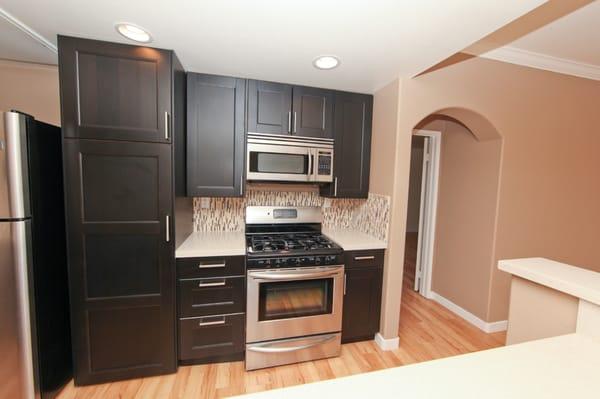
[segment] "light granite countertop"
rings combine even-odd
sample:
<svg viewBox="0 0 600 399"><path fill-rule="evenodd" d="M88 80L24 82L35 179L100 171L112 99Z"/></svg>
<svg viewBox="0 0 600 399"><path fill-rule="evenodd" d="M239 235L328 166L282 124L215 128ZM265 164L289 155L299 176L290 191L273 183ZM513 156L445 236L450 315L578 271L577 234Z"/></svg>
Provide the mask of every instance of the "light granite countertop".
<svg viewBox="0 0 600 399"><path fill-rule="evenodd" d="M362 250L387 249L387 243L367 234L356 230L346 229L333 229L323 228L322 233L339 245L346 251Z"/></svg>
<svg viewBox="0 0 600 399"><path fill-rule="evenodd" d="M199 257L224 256L242 256L246 254L246 244L244 232L194 232L177 248L175 254L176 258Z"/></svg>
<svg viewBox="0 0 600 399"><path fill-rule="evenodd" d="M275 398L295 399L332 397L357 398L392 398L463 399L467 398L514 399L530 399L597 398L600 391L600 380L597 375L600 368L600 342L582 334L570 334L447 358L329 380L245 395L244 398L266 399Z"/></svg>

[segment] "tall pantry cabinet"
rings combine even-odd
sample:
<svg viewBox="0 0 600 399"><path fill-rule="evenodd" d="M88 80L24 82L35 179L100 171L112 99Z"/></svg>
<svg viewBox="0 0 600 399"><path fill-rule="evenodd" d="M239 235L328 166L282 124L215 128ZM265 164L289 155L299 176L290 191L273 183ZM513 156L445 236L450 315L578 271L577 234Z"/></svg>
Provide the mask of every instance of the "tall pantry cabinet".
<svg viewBox="0 0 600 399"><path fill-rule="evenodd" d="M185 151L182 141L185 127L185 76L182 66L172 51L59 36L59 65L63 142L73 349L75 383L81 385L174 372L176 368L175 283L173 211L174 193L185 180L185 170L174 163L175 153Z"/></svg>

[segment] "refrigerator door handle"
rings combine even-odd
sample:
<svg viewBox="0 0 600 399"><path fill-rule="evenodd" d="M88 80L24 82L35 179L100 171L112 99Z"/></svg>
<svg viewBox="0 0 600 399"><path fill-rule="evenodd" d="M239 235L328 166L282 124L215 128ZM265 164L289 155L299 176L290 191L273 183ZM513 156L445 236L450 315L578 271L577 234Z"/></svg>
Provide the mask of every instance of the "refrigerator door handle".
<svg viewBox="0 0 600 399"><path fill-rule="evenodd" d="M25 116L15 112L4 112L0 133L0 141L3 142L3 149L0 153L0 218L11 219L21 219L30 217L28 161L27 142L26 121Z"/></svg>
<svg viewBox="0 0 600 399"><path fill-rule="evenodd" d="M29 262L31 261L30 234L30 221L15 221L10 223L10 245L12 253L12 264L15 280L15 288L18 317L18 349L20 360L20 365L19 369L14 371L20 373L21 386L20 390L23 398L32 399L36 396L36 381L34 375L34 350L32 341L34 324L32 323L30 297L29 293L32 291L32 285L29 280ZM8 237L2 237L3 240Z"/></svg>

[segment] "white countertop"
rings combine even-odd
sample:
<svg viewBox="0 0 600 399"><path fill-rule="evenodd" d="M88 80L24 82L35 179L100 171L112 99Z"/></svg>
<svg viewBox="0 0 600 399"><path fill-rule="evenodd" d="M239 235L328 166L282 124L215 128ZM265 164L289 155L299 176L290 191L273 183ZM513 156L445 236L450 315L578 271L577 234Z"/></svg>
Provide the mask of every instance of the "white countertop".
<svg viewBox="0 0 600 399"><path fill-rule="evenodd" d="M328 237L333 241L342 247L345 251L362 250L383 249L387 249L387 244L383 241L364 233L356 230L340 229L323 229L322 233Z"/></svg>
<svg viewBox="0 0 600 399"><path fill-rule="evenodd" d="M571 334L468 354L325 381L301 385L246 395L245 398L267 399L272 398L301 399L312 398L428 398L475 398L522 399L543 398L598 398L600 387L598 372L600 368L600 343L582 334Z"/></svg>
<svg viewBox="0 0 600 399"><path fill-rule="evenodd" d="M596 305L600 305L600 273L543 258L525 258L521 259L500 260L498 264L499 269L517 276L585 300Z"/></svg>
<svg viewBox="0 0 600 399"><path fill-rule="evenodd" d="M175 254L176 258L199 257L222 256L237 256L246 254L246 245L244 232L194 232L177 248Z"/></svg>

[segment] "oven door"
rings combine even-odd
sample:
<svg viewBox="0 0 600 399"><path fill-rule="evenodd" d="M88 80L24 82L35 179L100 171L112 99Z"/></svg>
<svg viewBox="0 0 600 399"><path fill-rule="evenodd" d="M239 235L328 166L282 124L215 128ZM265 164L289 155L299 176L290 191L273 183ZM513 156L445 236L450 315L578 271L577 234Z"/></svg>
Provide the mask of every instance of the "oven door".
<svg viewBox="0 0 600 399"><path fill-rule="evenodd" d="M309 182L313 180L313 169L314 153L311 147L270 144L250 143L247 144L247 172L246 179L251 180L282 181L303 182Z"/></svg>
<svg viewBox="0 0 600 399"><path fill-rule="evenodd" d="M344 265L322 267L311 267L292 269L262 270L248 270L247 327L247 343L283 338L288 338L316 334L337 332L341 330L344 275Z"/></svg>

